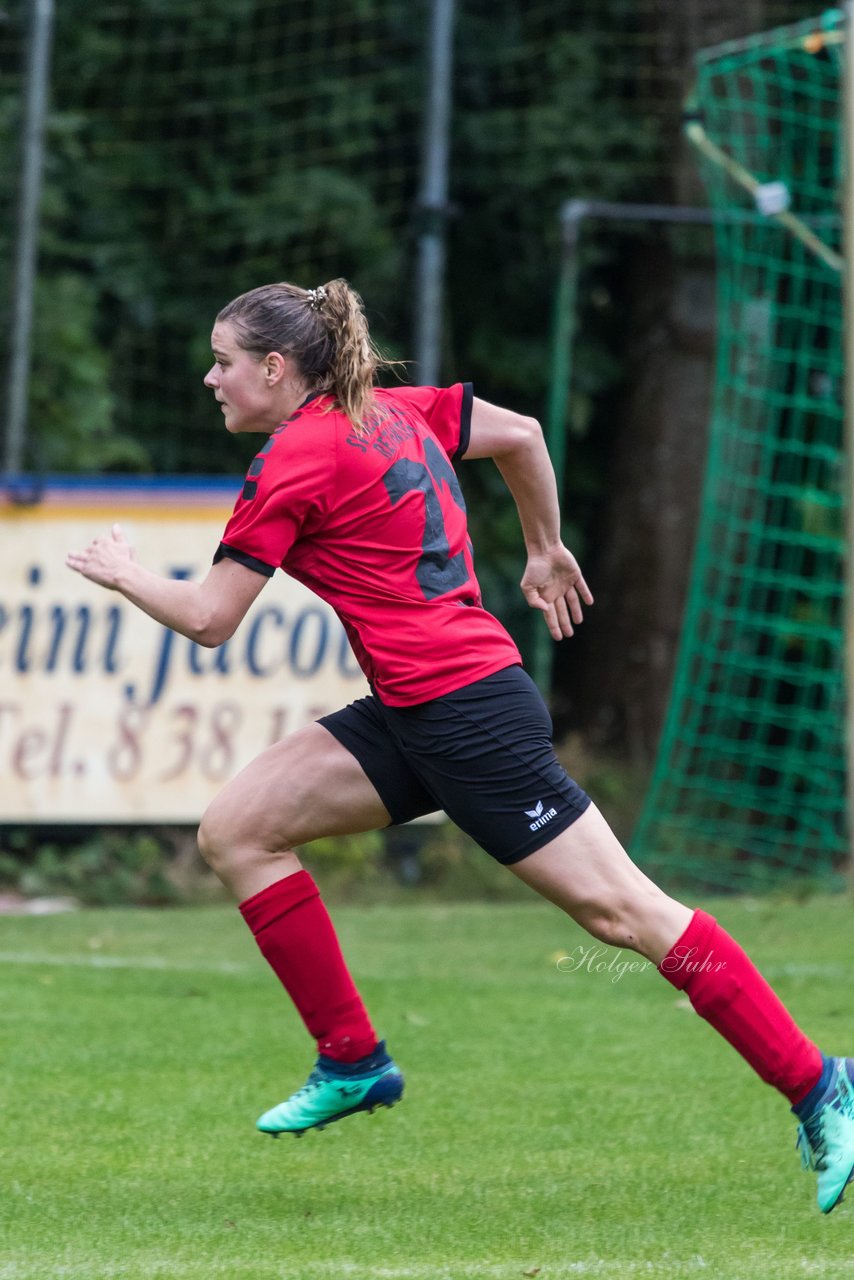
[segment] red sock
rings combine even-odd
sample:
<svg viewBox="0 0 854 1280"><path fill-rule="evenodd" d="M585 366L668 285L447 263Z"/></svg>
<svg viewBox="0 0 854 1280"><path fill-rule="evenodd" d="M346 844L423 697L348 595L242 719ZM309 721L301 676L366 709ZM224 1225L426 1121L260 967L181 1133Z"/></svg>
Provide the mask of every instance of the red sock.
<svg viewBox="0 0 854 1280"><path fill-rule="evenodd" d="M342 1062L353 1062L372 1053L378 1041L362 1001L346 966L332 923L313 880L308 871L300 870L247 899L239 908L262 953L290 995L310 1034L317 1040L319 1053Z"/></svg>
<svg viewBox="0 0 854 1280"><path fill-rule="evenodd" d="M686 992L695 1010L738 1051L763 1080L780 1090L793 1105L802 1099L816 1083L822 1071L822 1054L797 1026L786 1008L740 947L710 914L697 910L683 934L659 966L659 971L673 986Z"/></svg>

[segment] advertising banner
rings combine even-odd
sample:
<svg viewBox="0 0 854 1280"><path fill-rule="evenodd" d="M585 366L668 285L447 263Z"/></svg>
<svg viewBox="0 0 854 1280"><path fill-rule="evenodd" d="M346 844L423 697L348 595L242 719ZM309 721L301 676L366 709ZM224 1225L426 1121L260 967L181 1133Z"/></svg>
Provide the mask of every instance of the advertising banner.
<svg viewBox="0 0 854 1280"><path fill-rule="evenodd" d="M305 588L279 571L267 584L232 639L216 649L204 649L152 621L116 593L94 585L64 566L66 552L79 550L118 521L143 565L172 578L200 579L207 573L237 492L234 481L65 480L47 483L37 502L0 506L3 564L0 592L0 823L169 823L196 822L219 788L259 752L300 727L368 691L341 626L331 609Z"/></svg>

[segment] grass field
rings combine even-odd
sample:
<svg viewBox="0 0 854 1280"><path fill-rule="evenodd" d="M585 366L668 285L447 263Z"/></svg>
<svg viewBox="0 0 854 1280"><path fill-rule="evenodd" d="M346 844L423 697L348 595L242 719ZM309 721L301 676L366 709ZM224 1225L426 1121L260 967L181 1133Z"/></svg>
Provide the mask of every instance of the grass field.
<svg viewBox="0 0 854 1280"><path fill-rule="evenodd" d="M57 917L0 919L0 969L3 1060L0 1280L143 1278L282 1280L494 1280L525 1276L745 1280L854 1276L854 1200L825 1219L814 1206L814 1179L800 1172L794 1151L795 1125L786 1108L653 972L597 971L595 962L576 966L589 940L554 909L534 901L520 905L405 905L335 911L345 947L378 1023L408 1075L404 1105L301 1138L272 1141L254 1131L255 1116L303 1080L311 1062L310 1044L235 912L222 908L167 911L90 911ZM839 898L799 904L781 901L705 903L744 941L807 1029L831 1051L854 1051L853 907Z"/></svg>

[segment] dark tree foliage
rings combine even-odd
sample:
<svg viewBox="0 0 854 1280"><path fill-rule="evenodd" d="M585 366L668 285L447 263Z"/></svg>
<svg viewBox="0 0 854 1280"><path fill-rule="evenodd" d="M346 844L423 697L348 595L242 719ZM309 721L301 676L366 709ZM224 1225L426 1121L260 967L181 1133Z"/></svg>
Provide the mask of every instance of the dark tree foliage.
<svg viewBox="0 0 854 1280"><path fill-rule="evenodd" d="M414 252L429 0L288 0L137 0L94 7L88 0L63 0L56 13L31 400L30 465L44 471L242 472L247 442L228 439L202 386L212 320L224 301L254 284L287 277L309 286L341 274L352 280L365 298L377 339L393 356L411 357ZM680 25L657 0L460 1L457 5L444 379L471 378L479 395L540 416L546 399L560 205L572 196L635 200L668 196L673 128L661 131L661 119L677 117L681 85L658 79L656 66L671 45L650 37ZM572 400L566 411L572 438L569 503L572 536L581 551L586 514L600 493L612 434L606 411L622 375L621 260L625 245L597 237L587 249ZM520 568L518 525L494 469L475 463L465 471L487 600L522 626L514 585ZM21 108L21 71L28 4L11 0L0 35L3 194L0 200L0 306L8 305Z"/></svg>
<svg viewBox="0 0 854 1280"><path fill-rule="evenodd" d="M34 461L50 469L220 470L234 467L234 451L199 428L211 415L197 376L205 367L210 320L224 300L254 283L292 273L308 284L340 273L355 281L366 299L380 340L396 354L410 354L413 253L427 4L365 0L343 8L332 0L276 6L251 0L138 0L133 6L96 8L80 0L57 6L33 385ZM447 331L447 377L472 376L482 393L539 414L545 393L559 204L576 192L619 197L651 140L621 100L621 80L605 73L607 36L592 19L557 30L559 12L531 19L522 0L460 5L457 27ZM20 123L18 85L13 83L1 107L12 130ZM630 0L610 1L631 22ZM271 73L259 75L259 48ZM389 192L389 171L402 176ZM10 15L21 26L23 5Z"/></svg>

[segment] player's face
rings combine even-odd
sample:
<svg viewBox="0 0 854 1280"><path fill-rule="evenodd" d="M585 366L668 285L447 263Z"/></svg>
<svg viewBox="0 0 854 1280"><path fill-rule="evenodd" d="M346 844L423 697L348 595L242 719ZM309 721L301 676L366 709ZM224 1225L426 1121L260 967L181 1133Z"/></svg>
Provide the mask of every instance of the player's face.
<svg viewBox="0 0 854 1280"><path fill-rule="evenodd" d="M283 418L276 385L271 384L267 363L239 346L233 325L225 321L215 325L212 334L212 344L214 363L204 379L204 385L213 390L224 415L226 429L231 433L252 432L272 432Z"/></svg>

